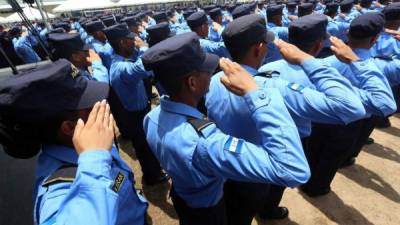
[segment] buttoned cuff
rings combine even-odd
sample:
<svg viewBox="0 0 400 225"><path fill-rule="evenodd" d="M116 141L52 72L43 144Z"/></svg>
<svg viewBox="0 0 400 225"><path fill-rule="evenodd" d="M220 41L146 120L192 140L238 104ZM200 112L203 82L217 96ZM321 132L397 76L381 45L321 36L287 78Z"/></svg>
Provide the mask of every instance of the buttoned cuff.
<svg viewBox="0 0 400 225"><path fill-rule="evenodd" d="M106 177L110 179L110 175L112 158L110 151L104 150L90 150L92 151L87 151L80 154L78 160L78 172L87 172L91 174L102 176Z"/></svg>
<svg viewBox="0 0 400 225"><path fill-rule="evenodd" d="M248 106L250 111L253 113L259 108L265 106L269 105L270 101L271 103L271 99L270 95L267 90L263 89L258 89L254 91L252 91L243 96L244 99Z"/></svg>
<svg viewBox="0 0 400 225"><path fill-rule="evenodd" d="M308 75L314 74L313 73L314 71L318 69L323 65L320 60L313 58L306 60L301 64L301 66L306 73Z"/></svg>

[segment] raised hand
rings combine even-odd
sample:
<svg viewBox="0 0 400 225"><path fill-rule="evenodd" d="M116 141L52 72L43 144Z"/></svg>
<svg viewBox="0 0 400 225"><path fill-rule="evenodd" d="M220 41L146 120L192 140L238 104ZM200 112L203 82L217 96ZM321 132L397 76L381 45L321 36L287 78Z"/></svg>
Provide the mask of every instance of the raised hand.
<svg viewBox="0 0 400 225"><path fill-rule="evenodd" d="M86 125L81 118L79 119L75 128L73 138L73 142L75 149L78 154L88 151L97 150L110 150L114 139L114 119L110 111L110 107L104 99L101 103L97 102L90 113Z"/></svg>
<svg viewBox="0 0 400 225"><path fill-rule="evenodd" d="M237 95L242 96L249 92L257 89L257 85L253 77L244 69L240 65L225 58L221 58L220 61L220 68L224 71L224 75L220 79L223 84L228 90Z"/></svg>
<svg viewBox="0 0 400 225"><path fill-rule="evenodd" d="M357 55L352 51L352 49L341 40L337 38L332 36L331 38L330 36L330 40L332 44L331 49L337 58L341 61L348 64L352 62L356 61L359 59Z"/></svg>
<svg viewBox="0 0 400 225"><path fill-rule="evenodd" d="M305 60L313 58L312 56L304 52L294 45L288 43L282 40L278 39L277 38L274 42L281 54L285 60L292 64L300 64L304 62Z"/></svg>

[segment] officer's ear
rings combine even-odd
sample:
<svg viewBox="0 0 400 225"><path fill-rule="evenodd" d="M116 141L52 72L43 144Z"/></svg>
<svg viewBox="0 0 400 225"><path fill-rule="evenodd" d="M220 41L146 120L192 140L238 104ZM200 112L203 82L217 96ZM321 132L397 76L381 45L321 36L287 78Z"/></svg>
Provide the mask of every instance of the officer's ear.
<svg viewBox="0 0 400 225"><path fill-rule="evenodd" d="M76 121L66 120L64 121L63 121L60 127L60 130L63 135L71 137L73 136L76 124Z"/></svg>

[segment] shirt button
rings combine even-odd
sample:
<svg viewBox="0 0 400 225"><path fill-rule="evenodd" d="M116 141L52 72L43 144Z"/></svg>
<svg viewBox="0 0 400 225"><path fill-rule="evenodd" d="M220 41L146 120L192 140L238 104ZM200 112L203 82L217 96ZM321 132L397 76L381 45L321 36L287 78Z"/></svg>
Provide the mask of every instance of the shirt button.
<svg viewBox="0 0 400 225"><path fill-rule="evenodd" d="M262 91L259 95L260 100L261 99L265 99L266 98L266 94L263 92Z"/></svg>

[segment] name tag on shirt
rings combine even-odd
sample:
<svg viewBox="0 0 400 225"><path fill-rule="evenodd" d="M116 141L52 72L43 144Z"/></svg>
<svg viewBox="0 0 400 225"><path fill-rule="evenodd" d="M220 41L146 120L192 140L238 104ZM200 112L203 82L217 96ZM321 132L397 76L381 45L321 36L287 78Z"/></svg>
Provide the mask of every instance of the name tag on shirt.
<svg viewBox="0 0 400 225"><path fill-rule="evenodd" d="M125 176L121 173L119 172L116 177L114 181L114 183L112 187L112 190L117 193L118 193L125 179Z"/></svg>
<svg viewBox="0 0 400 225"><path fill-rule="evenodd" d="M227 141L224 146L224 150L226 150L235 153L240 153L243 144L243 140L233 137L229 137Z"/></svg>

